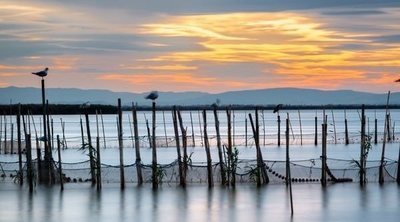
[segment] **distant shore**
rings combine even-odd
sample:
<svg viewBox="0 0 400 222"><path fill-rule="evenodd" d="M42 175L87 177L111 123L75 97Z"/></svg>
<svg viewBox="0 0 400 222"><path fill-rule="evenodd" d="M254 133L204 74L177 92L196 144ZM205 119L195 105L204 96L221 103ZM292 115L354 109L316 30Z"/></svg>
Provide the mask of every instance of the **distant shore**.
<svg viewBox="0 0 400 222"><path fill-rule="evenodd" d="M328 110L335 109L361 109L362 105L361 104L347 105L331 105L283 105L282 110L320 110L324 109ZM81 114L86 111L78 104L49 104L48 111L49 109L49 114L57 115L58 114L66 115L71 114ZM233 110L254 110L257 108L261 110L273 110L276 105L220 105L215 107L219 110L224 110L229 107ZM113 114L117 113L117 106L110 105L92 104L88 109L89 114L95 114L96 110L105 114ZM21 104L21 114L27 114L29 110L30 114L42 114L42 108L41 104ZM16 115L18 111L18 104L14 104L10 105L0 105L0 115ZM175 106L181 110L210 110L214 109L214 105L199 105L195 106L192 105L188 106ZM386 105L365 105L365 109L385 109ZM140 111L150 111L152 106L137 106L136 109ZM172 110L174 106L157 106L157 110L162 110L167 111ZM394 104L387 107L390 109L400 109L400 104ZM132 110L132 107L126 106L122 106L123 110L126 111Z"/></svg>

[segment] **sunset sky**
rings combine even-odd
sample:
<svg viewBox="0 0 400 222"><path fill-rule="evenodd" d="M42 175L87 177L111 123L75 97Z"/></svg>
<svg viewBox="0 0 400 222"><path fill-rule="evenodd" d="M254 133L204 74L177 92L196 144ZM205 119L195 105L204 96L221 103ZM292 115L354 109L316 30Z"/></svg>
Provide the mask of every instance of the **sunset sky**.
<svg viewBox="0 0 400 222"><path fill-rule="evenodd" d="M278 0L115 0L75 0L61 1L40 0L30 1L0 0L0 86L40 87L39 79L29 73L49 67L49 75L46 79L47 87L94 89L106 89L114 91L144 92L156 89L162 91L189 91L220 92L236 90L289 87L323 89L329 90L344 89L373 92L399 91L400 85L392 82L400 77L400 0Z"/></svg>

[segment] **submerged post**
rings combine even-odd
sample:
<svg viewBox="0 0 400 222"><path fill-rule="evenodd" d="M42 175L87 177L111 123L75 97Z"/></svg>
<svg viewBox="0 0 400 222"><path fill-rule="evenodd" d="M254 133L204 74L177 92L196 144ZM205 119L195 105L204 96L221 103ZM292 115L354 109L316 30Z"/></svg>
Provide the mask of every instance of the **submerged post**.
<svg viewBox="0 0 400 222"><path fill-rule="evenodd" d="M318 144L318 119L316 115L315 117L315 131L314 136L315 134L314 141L314 145L317 146Z"/></svg>
<svg viewBox="0 0 400 222"><path fill-rule="evenodd" d="M154 100L152 103L152 167L153 173L152 177L153 185L153 189L159 188L158 187L158 182L159 184L158 177L157 157L156 146L156 104Z"/></svg>
<svg viewBox="0 0 400 222"><path fill-rule="evenodd" d="M219 120L217 110L217 109L214 105L213 113L214 111L215 126L216 132L218 153L220 169L221 177L221 184L223 185L227 185L226 177L225 166L223 159L223 154L221 141L221 137L219 127Z"/></svg>
<svg viewBox="0 0 400 222"><path fill-rule="evenodd" d="M365 123L366 125L365 116L365 108L363 103L362 107L361 116L361 139L360 144L361 142L360 149L360 184L361 186L365 185L366 181L366 171L365 173L366 167L366 147L365 128Z"/></svg>
<svg viewBox="0 0 400 222"><path fill-rule="evenodd" d="M277 115L278 121L277 119L278 125L278 140L277 144L278 142L278 147L280 147L281 143L280 138L281 134L280 136L281 128L280 130L281 126L281 121L279 113L278 112L278 117Z"/></svg>
<svg viewBox="0 0 400 222"><path fill-rule="evenodd" d="M32 158L31 151L32 153L31 142L31 136L30 134L26 134L25 136L26 150L27 171L27 177L29 188L29 192L33 192L33 173Z"/></svg>
<svg viewBox="0 0 400 222"><path fill-rule="evenodd" d="M383 137L382 150L381 157L379 171L379 183L382 184L384 183L384 167L385 149L387 133L387 125L389 124L388 121L389 121L387 117L388 117L388 110L390 95L390 91L389 91L387 96L387 100L385 112L385 116L384 133ZM398 164L399 166L399 163Z"/></svg>
<svg viewBox="0 0 400 222"><path fill-rule="evenodd" d="M95 179L94 160L93 152L93 148L91 140L90 123L89 121L88 108L86 108L85 111L86 128L87 132L88 142L89 156L90 166L90 170L92 186L96 183Z"/></svg>
<svg viewBox="0 0 400 222"><path fill-rule="evenodd" d="M322 154L321 156L322 160L322 164L321 169L322 167L321 178L321 185L325 187L326 185L327 180L326 175L326 170L327 162L326 164L327 158L326 154L327 144L327 120L324 112L322 128Z"/></svg>
<svg viewBox="0 0 400 222"><path fill-rule="evenodd" d="M19 103L18 107L17 120L17 140L19 163L19 173L21 174L20 181L20 185L23 185L23 177L22 164L22 160L21 137L21 106Z"/></svg>
<svg viewBox="0 0 400 222"><path fill-rule="evenodd" d="M290 163L289 160L289 115L287 112L286 125L285 137L286 139L286 176L285 178L286 186L288 186L290 182L289 179L290 179L289 176Z"/></svg>
<svg viewBox="0 0 400 222"><path fill-rule="evenodd" d="M345 127L345 144L348 145L349 143L348 127L348 123L347 119L346 110L344 110L345 120L344 119Z"/></svg>
<svg viewBox="0 0 400 222"><path fill-rule="evenodd" d="M183 125L183 120L181 114L179 110L176 110L179 123L181 129L182 139L183 157L183 175L184 185L186 185L186 177L188 168L188 164L189 160L187 152L187 130Z"/></svg>

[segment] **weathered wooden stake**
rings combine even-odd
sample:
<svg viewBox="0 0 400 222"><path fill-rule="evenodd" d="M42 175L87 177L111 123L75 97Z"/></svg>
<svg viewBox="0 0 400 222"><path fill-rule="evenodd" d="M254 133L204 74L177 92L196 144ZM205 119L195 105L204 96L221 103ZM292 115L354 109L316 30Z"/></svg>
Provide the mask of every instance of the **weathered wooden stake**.
<svg viewBox="0 0 400 222"><path fill-rule="evenodd" d="M376 111L375 109L375 113L374 128L374 144L377 144L378 142L378 138L377 133L378 135L378 129L377 124L378 126L377 121L378 123L376 116Z"/></svg>
<svg viewBox="0 0 400 222"><path fill-rule="evenodd" d="M345 128L345 144L348 145L349 143L349 139L348 128L348 124L346 110L344 110L344 116L345 120L344 118Z"/></svg>
<svg viewBox="0 0 400 222"><path fill-rule="evenodd" d="M158 187L159 182L163 182L162 181L158 181L158 170L157 161L156 142L156 104L154 100L152 103L152 167L153 173L152 177L153 185L153 189L157 189Z"/></svg>
<svg viewBox="0 0 400 222"><path fill-rule="evenodd" d="M213 185L212 165L212 162L211 157L209 144L207 130L207 121L206 110L203 110L203 115L204 139L204 143L207 159L207 163L208 181L208 185L210 189Z"/></svg>
<svg viewBox="0 0 400 222"><path fill-rule="evenodd" d="M290 164L289 159L289 138L289 115L287 112L286 125L285 137L286 139L286 176L285 178L286 186L288 186L290 181L289 182L289 178L290 180L289 175Z"/></svg>
<svg viewBox="0 0 400 222"><path fill-rule="evenodd" d="M299 121L300 133L300 140L302 146L303 144L303 139L302 128L302 124L300 110L298 110Z"/></svg>
<svg viewBox="0 0 400 222"><path fill-rule="evenodd" d="M25 136L26 150L27 172L27 178L29 187L29 191L30 193L33 192L33 172L32 159L31 150L32 152L31 141L31 136L30 134L26 134Z"/></svg>
<svg viewBox="0 0 400 222"><path fill-rule="evenodd" d="M2 136L1 129L3 129L3 117L4 116L0 115L0 153L1 155L2 145Z"/></svg>
<svg viewBox="0 0 400 222"><path fill-rule="evenodd" d="M102 127L103 141L103 147L106 148L107 148L106 141L106 137L105 132L104 123L102 111L100 108L100 114Z"/></svg>
<svg viewBox="0 0 400 222"><path fill-rule="evenodd" d="M10 135L11 133L10 138L11 136L10 141L10 154L14 154L14 124L13 122L9 122L11 123L11 126Z"/></svg>
<svg viewBox="0 0 400 222"><path fill-rule="evenodd" d="M365 125L366 124L365 117L365 108L363 103L362 107L361 116L361 130L360 153L360 185L363 186L365 185L366 181L366 144Z"/></svg>
<svg viewBox="0 0 400 222"><path fill-rule="evenodd" d="M183 161L182 160L180 148L180 141L178 129L178 125L177 120L178 122L177 111L176 106L174 106L172 111L173 123L175 139L177 151L178 166L179 174L180 186L185 187L186 185L184 168L182 164Z"/></svg>
<svg viewBox="0 0 400 222"><path fill-rule="evenodd" d="M90 124L89 120L88 109L87 107L85 110L85 116L87 133L88 141L89 157L90 166L91 182L92 185L93 187L96 182L95 171L94 157L93 152L93 148L91 140ZM85 144L83 142L83 148Z"/></svg>
<svg viewBox="0 0 400 222"><path fill-rule="evenodd" d="M63 122L62 118L60 118L61 124L62 133L63 149L67 149L68 147L68 146L65 134L65 122Z"/></svg>
<svg viewBox="0 0 400 222"><path fill-rule="evenodd" d="M165 115L164 109L162 112L163 119L164 133L165 140L166 146L167 147L169 146L168 141L166 126Z"/></svg>
<svg viewBox="0 0 400 222"><path fill-rule="evenodd" d="M124 171L123 144L123 128L122 115L121 100L122 99L118 98L118 136L119 148L120 166L120 187L122 190L125 189L125 180Z"/></svg>
<svg viewBox="0 0 400 222"><path fill-rule="evenodd" d="M83 122L81 117L80 119L80 124L81 134L81 138L82 148L83 148L85 144L84 137Z"/></svg>
<svg viewBox="0 0 400 222"><path fill-rule="evenodd" d="M281 132L281 121L279 113L279 110L278 112L278 117L277 115L278 121L277 119L278 125L278 147L280 147L281 143L280 139L282 138L280 138L281 134L280 136Z"/></svg>
<svg viewBox="0 0 400 222"><path fill-rule="evenodd" d="M203 146L204 145L203 140L203 135L202 131L201 118L200 110L198 110L198 119L199 125L200 135L201 141L202 139L201 146Z"/></svg>
<svg viewBox="0 0 400 222"><path fill-rule="evenodd" d="M21 132L21 106L19 103L18 107L17 120L17 145L19 161L19 173L21 174L20 183L21 187L23 185L23 181L22 160L22 155Z"/></svg>
<svg viewBox="0 0 400 222"><path fill-rule="evenodd" d="M180 110L177 110L178 117L179 123L181 129L182 139L183 157L183 176L185 180L185 185L186 183L186 177L188 168L188 164L189 160L187 150L187 130L183 125L183 120L181 115Z"/></svg>
<svg viewBox="0 0 400 222"><path fill-rule="evenodd" d="M321 156L322 160L322 164L321 169L322 167L321 174L321 185L325 187L326 185L327 180L326 175L327 157L326 153L327 145L327 116L325 116L325 112L324 110L322 129L322 154Z"/></svg>
<svg viewBox="0 0 400 222"><path fill-rule="evenodd" d="M248 126L247 114L245 117L245 145L247 148L248 144L248 128L247 124Z"/></svg>
<svg viewBox="0 0 400 222"><path fill-rule="evenodd" d="M138 125L137 114L136 105L135 107L133 103L132 104L132 112L134 129L135 145L135 150L136 158L135 162L137 173L138 180L138 184L139 186L142 185L143 181L141 166L140 144L139 139Z"/></svg>
<svg viewBox="0 0 400 222"><path fill-rule="evenodd" d="M50 120L51 118L50 122L51 120L50 124L51 128L51 145L52 143L54 147L54 127L53 124L54 126L53 122L53 118L51 116ZM55 148L53 147L52 147L53 150Z"/></svg>
<svg viewBox="0 0 400 222"><path fill-rule="evenodd" d="M7 154L7 118L5 114L4 117L4 154Z"/></svg>
<svg viewBox="0 0 400 222"><path fill-rule="evenodd" d="M332 109L331 111L333 124L334 132L334 138L335 144L337 144L337 140L336 127L334 113Z"/></svg>
<svg viewBox="0 0 400 222"><path fill-rule="evenodd" d="M101 168L101 160L100 149L101 151L100 144L100 138L98 135L96 138L96 149L97 153L96 163L96 174L97 186L97 190L101 190L102 186Z"/></svg>
<svg viewBox="0 0 400 222"><path fill-rule="evenodd" d="M192 138L192 147L195 147L195 138L194 127L193 122L192 113L190 110L190 116L191 124Z"/></svg>
<svg viewBox="0 0 400 222"><path fill-rule="evenodd" d="M265 120L264 113L264 109L262 109L262 116L263 130L263 146L267 145L266 144L266 135Z"/></svg>
<svg viewBox="0 0 400 222"><path fill-rule="evenodd" d="M41 169L42 162L41 153L41 149L40 147L38 135L34 118L32 114L30 114L30 116L32 120L33 125L35 133L36 148L37 160L37 169L38 176L37 178L41 179L42 177L41 172L40 168Z"/></svg>
<svg viewBox="0 0 400 222"><path fill-rule="evenodd" d="M235 187L236 181L236 166L234 166L233 159L232 160L234 153L233 155L232 136L232 126L231 121L232 117L231 112L231 108L229 105L226 110L227 118L228 136L228 145L227 149L228 161L228 165L231 176L230 177L230 185L233 187Z"/></svg>
<svg viewBox="0 0 400 222"><path fill-rule="evenodd" d="M389 124L388 121L388 109L390 97L390 91L389 91L387 96L387 100L385 112L385 116L384 133L383 137L382 150L381 157L379 171L379 183L382 184L384 183L384 167L385 149L387 133L387 125ZM398 164L399 166L399 161Z"/></svg>
<svg viewBox="0 0 400 222"><path fill-rule="evenodd" d="M226 177L226 173L225 166L223 159L223 152L222 148L221 137L219 127L219 120L218 116L217 109L215 106L213 110L214 114L215 124L217 144L219 160L220 169L221 177L221 184L223 185L227 185Z"/></svg>
<svg viewBox="0 0 400 222"><path fill-rule="evenodd" d="M387 120L387 125L386 123L387 129L387 141L390 142L392 138L391 135L391 119L389 111L386 115L387 117L386 116Z"/></svg>
<svg viewBox="0 0 400 222"><path fill-rule="evenodd" d="M65 190L64 189L64 185L63 178L62 167L61 150L61 144L60 139L58 134L57 136L57 148L58 154L59 170L59 177L60 179L61 191Z"/></svg>
<svg viewBox="0 0 400 222"><path fill-rule="evenodd" d="M315 134L314 141L314 145L317 146L318 144L318 119L316 115L315 117L315 131L314 136Z"/></svg>

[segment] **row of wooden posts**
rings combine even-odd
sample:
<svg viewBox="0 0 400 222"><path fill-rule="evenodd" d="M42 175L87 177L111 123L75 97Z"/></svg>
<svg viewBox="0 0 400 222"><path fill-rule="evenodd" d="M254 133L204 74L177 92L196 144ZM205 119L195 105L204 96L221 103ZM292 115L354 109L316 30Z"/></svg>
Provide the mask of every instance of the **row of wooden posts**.
<svg viewBox="0 0 400 222"><path fill-rule="evenodd" d="M228 139L227 146L222 145L219 127L220 127L217 108L215 106L213 112L215 120L215 126L217 137L218 161L220 169L222 185L231 186L235 186L235 177L236 173L234 148L232 144L232 112L229 107L226 109L228 134ZM188 168L189 158L187 152L187 132L182 120L181 111L175 106L172 113L179 170L179 184L184 187L186 186L186 177ZM58 174L57 176L51 151L52 144L50 139L44 139L45 145L45 154L44 161L41 160L41 151L38 145L37 148L38 180L43 183L54 184L58 175L62 187L63 189L63 179L60 148L60 136L57 134L58 162ZM85 117L87 136L87 144L83 138L82 143L84 148L88 148L90 161L90 167L91 181L93 185L97 185L97 189L101 189L101 169L100 146L99 128L97 126L96 148L92 145L89 115L86 108ZM258 186L269 183L269 179L263 158L260 145L259 119L259 112L257 108L255 111L255 122L251 113L248 114L255 143L257 164L256 173L256 181ZM155 138L156 108L155 102L152 103L152 132L149 136L152 150L152 180L153 188L157 188L162 181L159 181L161 169L157 162L157 150ZM365 135L365 110L363 105L361 115L361 146L359 166L360 168L360 182L362 186L366 183L366 175L367 143ZM137 111L135 106L132 106L132 110L136 159L136 164L138 183L140 185L144 182L142 173L138 130ZM125 189L125 178L123 160L122 116L121 101L122 100L118 99L118 112L117 123L120 164L120 175L121 189ZM30 190L32 190L34 182L31 150L31 136L26 129L25 118L26 117L22 116L23 126L25 135L26 149L27 178ZM203 127L204 144L207 160L208 184L210 188L214 185L212 171L212 162L207 130L207 111L203 110ZM324 113L324 120L322 126L322 168L321 182L324 187L327 180L326 176L327 123L327 117ZM23 185L22 166L21 133L21 111L20 107L17 116L17 133L19 164L20 184ZM381 161L379 172L379 182L384 183L384 163L385 143L388 131L389 116L386 111L385 126ZM290 173L289 144L289 130L290 120L288 115L286 121L286 140L287 158L286 183L290 184L291 180ZM47 127L47 131L44 138L50 134L50 121L47 113L45 117ZM398 170L397 181L400 182L400 170ZM96 114L96 121L98 126L98 117ZM179 135L179 127L181 132L181 138ZM182 146L181 148L180 137L182 140ZM180 152L183 151L183 158ZM83 132L83 127L81 124L81 129ZM277 119L280 120L279 114Z"/></svg>

